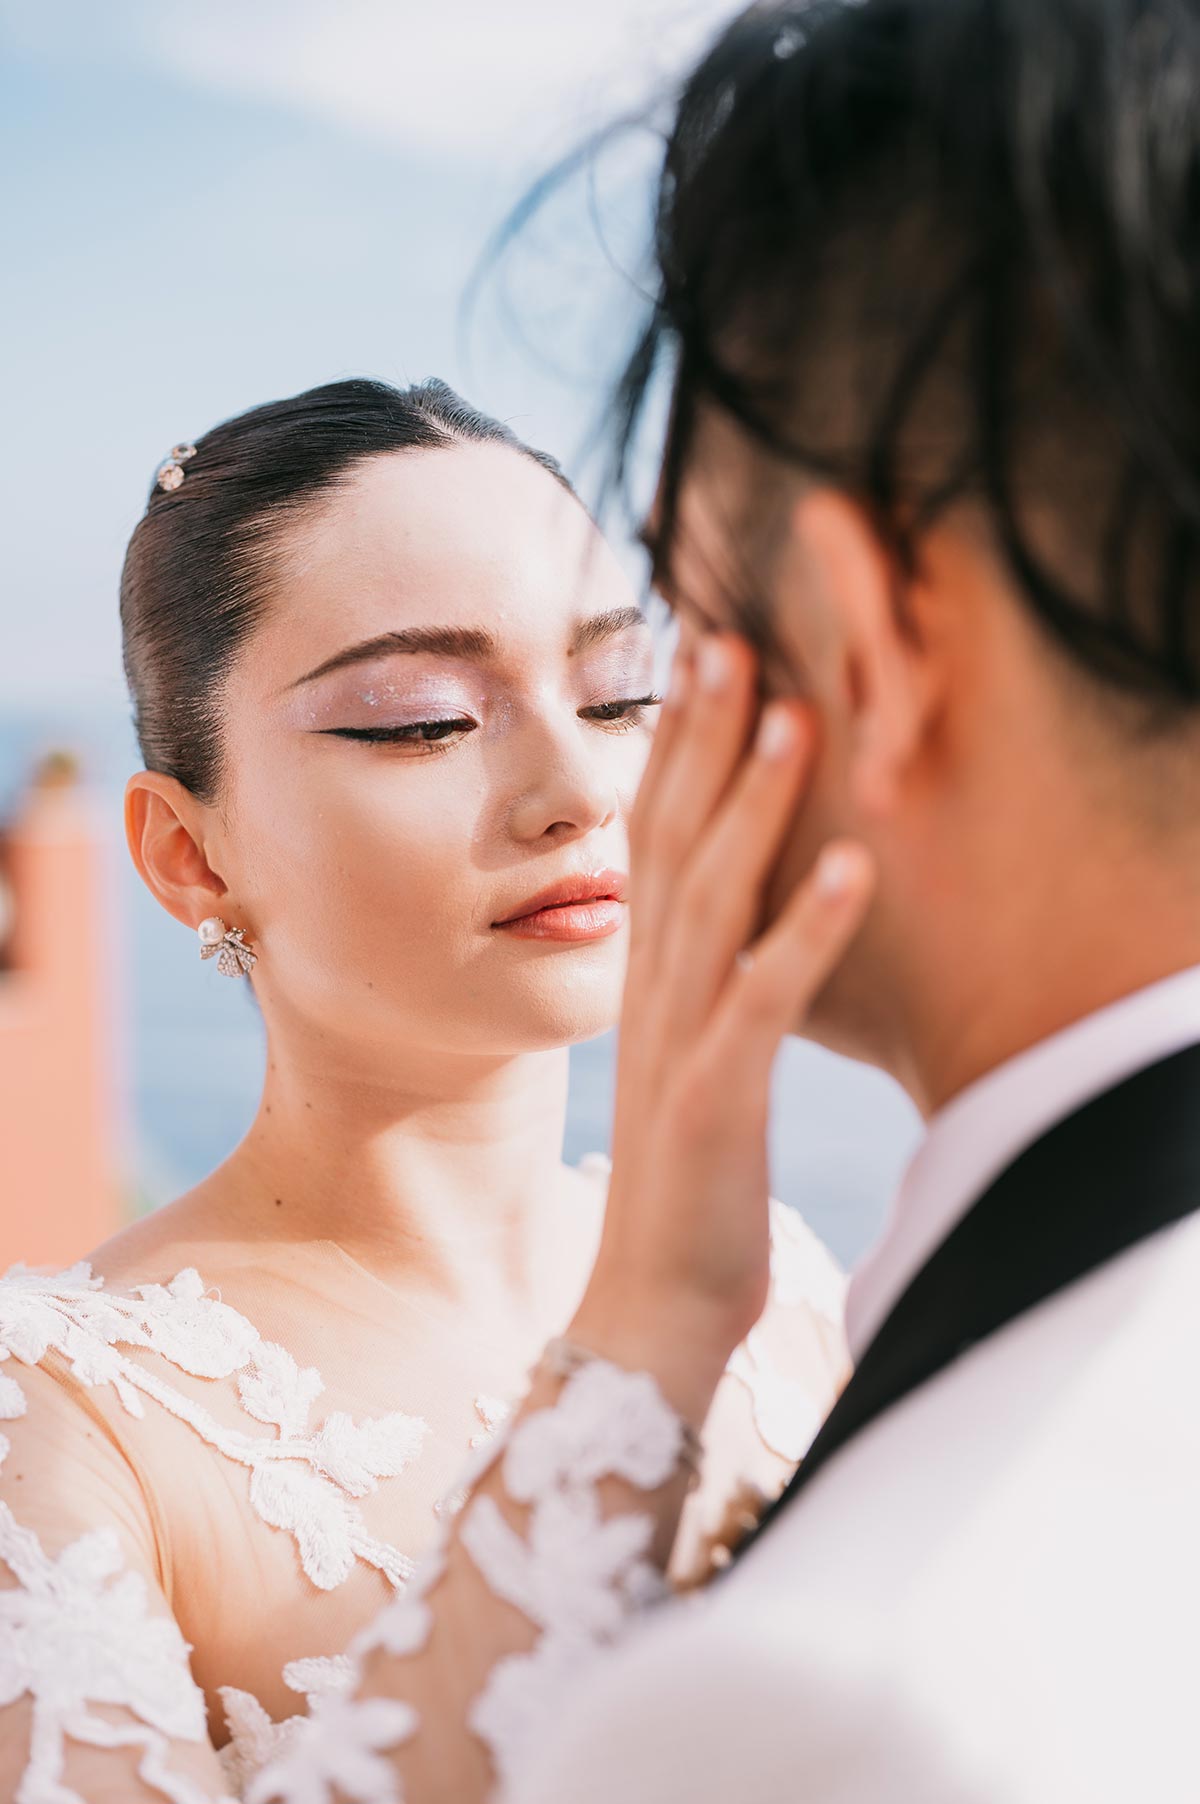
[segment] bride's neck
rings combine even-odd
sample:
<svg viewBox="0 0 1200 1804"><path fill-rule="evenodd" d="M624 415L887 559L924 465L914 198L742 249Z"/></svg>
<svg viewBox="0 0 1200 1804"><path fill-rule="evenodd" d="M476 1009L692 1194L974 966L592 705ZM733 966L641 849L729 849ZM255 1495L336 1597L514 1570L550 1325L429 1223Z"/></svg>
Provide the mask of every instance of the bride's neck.
<svg viewBox="0 0 1200 1804"><path fill-rule="evenodd" d="M567 1052L559 1049L486 1060L437 1055L420 1048L405 1069L311 1055L300 1058L271 1053L261 1104L250 1132L220 1173L228 1203L248 1229L277 1237L331 1240L379 1276L464 1302L500 1287L516 1295L533 1288L563 1186L561 1155L567 1088Z"/></svg>

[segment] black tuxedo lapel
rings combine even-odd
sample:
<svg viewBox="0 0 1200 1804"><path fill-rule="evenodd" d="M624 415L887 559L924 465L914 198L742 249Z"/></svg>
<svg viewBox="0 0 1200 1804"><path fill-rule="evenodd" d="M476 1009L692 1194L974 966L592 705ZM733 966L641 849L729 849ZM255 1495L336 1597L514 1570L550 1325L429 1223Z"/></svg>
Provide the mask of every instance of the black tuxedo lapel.
<svg viewBox="0 0 1200 1804"><path fill-rule="evenodd" d="M977 1201L912 1281L878 1331L787 1489L740 1549L747 1547L858 1431L977 1342L1090 1271L1200 1206L1200 1049L1198 1044L1143 1070L1059 1122L1015 1160Z"/></svg>

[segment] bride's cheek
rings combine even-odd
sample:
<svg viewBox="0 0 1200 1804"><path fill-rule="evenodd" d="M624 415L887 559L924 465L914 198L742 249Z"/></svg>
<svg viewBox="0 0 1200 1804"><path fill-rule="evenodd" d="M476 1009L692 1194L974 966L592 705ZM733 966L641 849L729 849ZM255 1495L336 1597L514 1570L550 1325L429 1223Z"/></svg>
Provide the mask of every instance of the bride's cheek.
<svg viewBox="0 0 1200 1804"><path fill-rule="evenodd" d="M647 769L654 739L654 721L628 735L633 744L619 749L617 776L617 791L621 816L627 824Z"/></svg>
<svg viewBox="0 0 1200 1804"><path fill-rule="evenodd" d="M464 908L469 870L469 823L443 785L419 785L402 780L411 774L376 770L347 786L339 798L326 797L319 814L304 831L308 894L299 899L308 923L302 930L314 957L334 968L342 966L350 979L364 989L385 992L406 981L416 964L437 967Z"/></svg>

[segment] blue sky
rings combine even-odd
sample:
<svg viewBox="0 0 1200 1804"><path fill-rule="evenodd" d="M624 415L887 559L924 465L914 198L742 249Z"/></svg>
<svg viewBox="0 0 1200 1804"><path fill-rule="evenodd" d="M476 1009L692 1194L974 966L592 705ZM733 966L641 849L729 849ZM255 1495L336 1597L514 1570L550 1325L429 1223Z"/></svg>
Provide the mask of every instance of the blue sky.
<svg viewBox="0 0 1200 1804"><path fill-rule="evenodd" d="M579 192L521 249L512 271L534 341L588 376L564 385L502 329L494 290L487 292L465 366L458 303L483 243L514 198L558 151L653 87L728 7L713 0L619 0L565 7L535 0L438 9L401 0L208 0L200 8L130 0L0 0L0 212L4 241L0 290L6 423L0 469L6 502L0 547L10 599L0 671L0 710L124 706L114 600L122 549L165 449L244 406L343 374L365 372L400 381L441 373L538 442L569 456L580 441L634 307L580 233L568 247L567 206L583 221Z"/></svg>

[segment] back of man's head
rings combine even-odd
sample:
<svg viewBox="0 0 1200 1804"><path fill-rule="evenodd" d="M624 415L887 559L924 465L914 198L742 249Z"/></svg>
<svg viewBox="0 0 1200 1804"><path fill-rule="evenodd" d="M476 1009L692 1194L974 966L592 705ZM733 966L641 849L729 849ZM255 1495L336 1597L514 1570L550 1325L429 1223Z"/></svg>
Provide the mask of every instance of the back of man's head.
<svg viewBox="0 0 1200 1804"><path fill-rule="evenodd" d="M1106 690L1146 699L1152 719L1168 722L1200 700L1200 8L1191 0L793 0L753 7L730 27L687 82L669 135L658 213L659 304L623 387L624 430L632 431L660 345L675 353L675 428L668 458L663 525L669 536L675 482L688 463L690 422L710 399L735 416L768 450L862 499L903 560L917 559L923 529L953 506L973 508L1005 560L1013 587L1062 648Z"/></svg>

